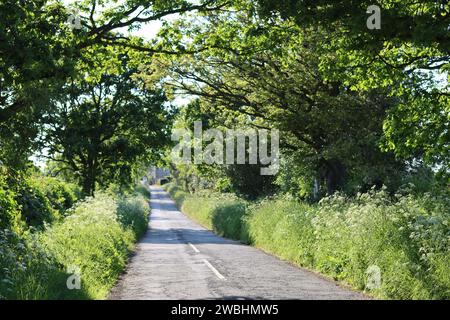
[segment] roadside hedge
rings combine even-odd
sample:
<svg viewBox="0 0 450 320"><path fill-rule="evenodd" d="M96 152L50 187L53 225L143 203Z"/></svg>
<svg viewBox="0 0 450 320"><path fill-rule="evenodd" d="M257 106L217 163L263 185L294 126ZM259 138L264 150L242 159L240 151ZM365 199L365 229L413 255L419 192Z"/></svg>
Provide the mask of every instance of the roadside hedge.
<svg viewBox="0 0 450 320"><path fill-rule="evenodd" d="M66 211L74 205L82 196L80 189L77 185L69 183L37 173L31 173L25 177L13 177L7 173L0 166L0 229L9 229L20 233L31 227L42 230L45 224L51 224L62 219Z"/></svg>
<svg viewBox="0 0 450 320"><path fill-rule="evenodd" d="M66 210L66 218L46 227L43 231L33 233L25 232L19 236L12 231L0 231L0 299L100 299L105 298L125 266L128 255L138 237L147 229L149 209L146 199L141 195L136 194L123 197L108 193L98 193L95 198L88 198L76 204L72 209ZM68 277L74 274L80 276L81 284L81 289L69 290L67 286Z"/></svg>

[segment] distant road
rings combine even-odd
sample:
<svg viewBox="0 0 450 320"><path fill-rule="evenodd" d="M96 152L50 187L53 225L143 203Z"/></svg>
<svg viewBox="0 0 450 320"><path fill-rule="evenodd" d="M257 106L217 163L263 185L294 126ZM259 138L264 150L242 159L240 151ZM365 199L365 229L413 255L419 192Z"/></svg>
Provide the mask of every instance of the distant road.
<svg viewBox="0 0 450 320"><path fill-rule="evenodd" d="M176 206L165 191L159 187L151 187L152 198L151 200L152 212L150 224L150 230L138 245L136 254L131 260L126 272L110 295L110 299L143 299L147 300L162 299L174 300L195 299L285 299L367 299L364 295L341 287L331 281L322 278L312 273L291 265L252 247L219 237L192 221L177 210Z"/></svg>

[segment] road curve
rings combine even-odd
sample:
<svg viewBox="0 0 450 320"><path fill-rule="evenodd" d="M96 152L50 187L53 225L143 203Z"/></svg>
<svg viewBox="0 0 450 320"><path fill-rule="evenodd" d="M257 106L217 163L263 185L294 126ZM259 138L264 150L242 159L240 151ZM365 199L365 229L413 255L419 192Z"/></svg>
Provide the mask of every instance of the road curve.
<svg viewBox="0 0 450 320"><path fill-rule="evenodd" d="M152 212L149 231L140 242L125 272L111 293L109 298L113 300L186 300L209 299L234 299L238 300L257 299L297 299L304 300L317 299L322 300L335 299L367 299L364 295L339 286L334 282L322 278L310 272L293 266L255 248L217 236L191 220L178 211L174 203L163 189L153 186L151 190L151 202Z"/></svg>

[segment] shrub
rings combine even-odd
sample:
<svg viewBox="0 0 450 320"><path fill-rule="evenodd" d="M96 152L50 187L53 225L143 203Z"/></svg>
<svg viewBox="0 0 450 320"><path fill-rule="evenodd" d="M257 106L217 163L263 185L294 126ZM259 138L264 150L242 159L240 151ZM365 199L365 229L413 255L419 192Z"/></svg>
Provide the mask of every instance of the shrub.
<svg viewBox="0 0 450 320"><path fill-rule="evenodd" d="M61 219L66 211L80 198L81 194L78 187L72 184L61 181L55 178L45 176L38 173L30 173L29 177L25 178L9 179L12 181L0 181L0 202L3 202L4 213L0 213L0 225L6 226L18 224L17 220L22 219L28 227L33 227L42 230L45 223L50 224Z"/></svg>
<svg viewBox="0 0 450 320"><path fill-rule="evenodd" d="M5 185L3 180L0 175L0 230L4 229L8 229L12 230L16 232L20 232L20 230L24 229L24 224L23 222L19 204L17 202L16 198L16 194Z"/></svg>
<svg viewBox="0 0 450 320"><path fill-rule="evenodd" d="M231 194L227 194L211 193L206 191L191 195L183 191L176 186L171 184L166 188L182 211L207 228L213 230L220 235L237 240L241 240L241 227L243 224L242 220L245 214L245 209L246 203L235 196Z"/></svg>
<svg viewBox="0 0 450 320"><path fill-rule="evenodd" d="M184 191L180 188L174 183L170 183L164 186L164 187L169 193L172 197L176 204L178 208L181 208L182 204L183 204L184 200L188 195L188 193Z"/></svg>
<svg viewBox="0 0 450 320"><path fill-rule="evenodd" d="M140 194L141 195L145 198L150 198L151 195L149 190L146 185L142 184L138 184L134 190L136 194Z"/></svg>
<svg viewBox="0 0 450 320"><path fill-rule="evenodd" d="M27 184L21 185L16 197L16 200L20 207L23 218L28 226L40 229L43 228L45 223L49 224L53 223L61 218L59 211L53 208L50 201L42 191Z"/></svg>
<svg viewBox="0 0 450 320"><path fill-rule="evenodd" d="M222 236L237 240L248 241L242 234L246 231L242 228L243 224L243 220L245 216L245 212L246 204L236 199L225 199L221 200L219 197L219 202L216 202L216 205L211 215L211 218L213 226L213 230Z"/></svg>
<svg viewBox="0 0 450 320"><path fill-rule="evenodd" d="M81 198L82 194L81 190L76 184L65 182L55 178L46 176L39 174L34 174L29 178L27 180L30 186L35 189L40 191L49 201L52 208L59 211L62 215L67 210L72 207L77 200Z"/></svg>
<svg viewBox="0 0 450 320"><path fill-rule="evenodd" d="M120 222L126 228L133 230L136 239L140 238L144 235L148 228L149 216L149 205L147 200L141 195L136 195L131 197L125 198L121 198L118 202L117 214Z"/></svg>
<svg viewBox="0 0 450 320"><path fill-rule="evenodd" d="M181 208L184 213L192 218L210 230L214 229L212 218L212 213L216 207L217 202L211 197L193 195L189 195L184 197L183 202Z"/></svg>
<svg viewBox="0 0 450 320"><path fill-rule="evenodd" d="M242 223L245 213L245 203L231 197L215 194L207 195L205 194L200 196L189 196L185 198L182 207L182 211L187 215L191 217L207 228L214 231L219 235L238 240L242 240L241 231Z"/></svg>
<svg viewBox="0 0 450 320"><path fill-rule="evenodd" d="M281 258L295 263L301 266L311 266L313 259L313 246L315 239L314 231L312 225L312 219L314 215L314 208L306 204L292 201L286 201L281 200L266 200L252 206L246 219L244 228L247 229L248 237L250 242L259 247L278 255Z"/></svg>

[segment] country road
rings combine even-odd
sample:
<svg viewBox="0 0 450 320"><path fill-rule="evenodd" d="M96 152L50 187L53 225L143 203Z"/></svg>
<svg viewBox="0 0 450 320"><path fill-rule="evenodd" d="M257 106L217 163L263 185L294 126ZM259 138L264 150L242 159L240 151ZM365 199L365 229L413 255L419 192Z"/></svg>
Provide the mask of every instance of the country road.
<svg viewBox="0 0 450 320"><path fill-rule="evenodd" d="M367 299L364 295L341 287L308 271L302 270L252 247L219 237L192 221L177 210L176 206L165 191L158 187L151 187L152 196L151 201L152 212L149 231L137 246L136 253L131 259L126 271L110 294L110 299L156 300L237 299L360 299Z"/></svg>

